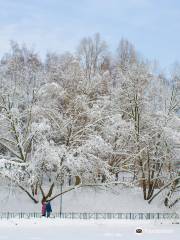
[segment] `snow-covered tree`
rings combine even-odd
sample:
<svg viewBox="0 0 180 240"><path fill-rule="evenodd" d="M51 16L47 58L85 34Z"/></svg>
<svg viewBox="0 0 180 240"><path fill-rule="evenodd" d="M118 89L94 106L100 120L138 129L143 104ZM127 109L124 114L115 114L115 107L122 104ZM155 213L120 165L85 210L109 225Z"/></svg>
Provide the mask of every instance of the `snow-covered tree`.
<svg viewBox="0 0 180 240"><path fill-rule="evenodd" d="M161 193L165 192L164 204L170 207L176 204L179 200L179 148L180 144L179 116L180 96L179 71L177 67L169 78L162 74L157 75L151 71L148 63L138 57L137 52L132 44L126 40L122 39L119 45L117 56L110 58L107 54L107 46L97 33L93 38L86 38L81 41L76 55L69 53L62 54L48 53L44 62L31 50L12 42L10 53L2 57L0 67L0 176L19 187L36 203L40 201L52 200L61 195L76 188L87 186L106 186L110 184L124 184L141 188L144 199L150 202ZM121 173L131 176L126 182L121 181ZM60 192L60 185L64 187Z"/></svg>
<svg viewBox="0 0 180 240"><path fill-rule="evenodd" d="M99 72L101 65L101 63L102 65L105 57L106 57L107 53L107 45L105 41L101 40L100 35L99 33L96 33L93 38L91 37L83 38L80 43L77 50L83 69L85 73L86 78L90 80L95 74Z"/></svg>

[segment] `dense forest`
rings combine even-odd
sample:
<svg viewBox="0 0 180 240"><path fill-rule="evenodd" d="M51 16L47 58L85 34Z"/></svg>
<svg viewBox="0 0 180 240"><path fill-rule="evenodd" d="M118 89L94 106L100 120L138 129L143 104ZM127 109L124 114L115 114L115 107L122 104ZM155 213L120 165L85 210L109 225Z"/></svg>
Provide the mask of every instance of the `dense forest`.
<svg viewBox="0 0 180 240"><path fill-rule="evenodd" d="M128 40L121 39L115 53L111 53L106 42L102 40L99 34L82 39L74 53L66 53L62 54L48 53L43 60L35 51L12 41L10 52L3 55L0 61L0 179L5 183L18 187L36 203L40 201L51 200L76 188L100 186L107 187L111 185L131 187L138 187L142 189L142 198L150 203L158 196L162 195L165 206L170 207L175 206L180 199L180 93L180 67L177 63L168 75L157 69L154 64L142 57ZM56 186L63 186L63 191L55 192Z"/></svg>

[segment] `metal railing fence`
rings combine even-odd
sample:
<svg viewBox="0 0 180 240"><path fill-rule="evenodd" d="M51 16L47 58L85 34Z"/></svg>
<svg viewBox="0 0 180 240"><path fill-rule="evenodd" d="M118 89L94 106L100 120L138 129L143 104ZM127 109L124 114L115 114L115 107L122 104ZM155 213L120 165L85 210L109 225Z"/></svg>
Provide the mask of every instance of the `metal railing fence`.
<svg viewBox="0 0 180 240"><path fill-rule="evenodd" d="M89 213L85 212L81 213L75 212L64 212L62 213L52 213L51 216L52 218L71 219L82 219L86 220L91 219L110 219L129 220L141 220L170 219L180 219L180 215L176 213ZM40 212L32 212L26 213L28 212L18 212L16 213L12 212L1 212L0 215L0 219L23 219L40 218L42 217Z"/></svg>

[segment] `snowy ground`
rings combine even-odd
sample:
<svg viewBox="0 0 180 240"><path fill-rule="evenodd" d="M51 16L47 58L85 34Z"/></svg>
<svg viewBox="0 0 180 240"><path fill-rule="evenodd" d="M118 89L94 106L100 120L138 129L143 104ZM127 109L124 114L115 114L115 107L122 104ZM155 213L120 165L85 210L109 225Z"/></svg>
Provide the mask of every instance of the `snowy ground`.
<svg viewBox="0 0 180 240"><path fill-rule="evenodd" d="M163 198L157 199L150 204L143 200L142 193L139 189L128 189L124 188L120 189L119 188L113 189L107 191L100 189L95 190L90 188L80 189L68 193L64 195L62 200L63 204L62 209L63 212L147 212L176 212L180 214L180 204L176 205L176 207L171 209L166 208L163 203ZM26 194L16 189L9 189L0 187L0 212L41 212L41 204L34 204L26 195ZM60 204L60 198L55 199L57 200L52 201L53 212L59 212Z"/></svg>
<svg viewBox="0 0 180 240"><path fill-rule="evenodd" d="M117 239L130 240L142 239L145 240L164 240L171 239L175 240L179 239L180 233L180 225L169 221L147 220L123 220L74 220L46 219L43 218L39 219L18 219L0 220L0 239L15 240L57 240L61 239L66 240L107 240ZM170 210L164 207L161 200L155 201L150 205L142 199L142 192L138 189L113 189L106 191L98 189L94 190L94 189L89 188L87 189L81 189L70 192L63 196L63 212L179 212L179 204L177 207ZM16 189L9 189L1 187L0 190L0 212L33 212L41 210L41 204L35 204L22 192ZM58 212L59 210L60 198L52 202L53 212ZM139 234L135 233L137 228L142 228L143 233Z"/></svg>
<svg viewBox="0 0 180 240"><path fill-rule="evenodd" d="M178 240L180 235L180 225L168 222L146 221L135 221L103 220L71 220L49 219L23 220L12 220L0 220L0 239L15 240L51 240L49 239L57 240L61 239L68 240L85 240L110 240L114 239L133 240L139 239L148 240L165 240L169 239ZM136 232L136 228L141 228L144 232L137 234Z"/></svg>

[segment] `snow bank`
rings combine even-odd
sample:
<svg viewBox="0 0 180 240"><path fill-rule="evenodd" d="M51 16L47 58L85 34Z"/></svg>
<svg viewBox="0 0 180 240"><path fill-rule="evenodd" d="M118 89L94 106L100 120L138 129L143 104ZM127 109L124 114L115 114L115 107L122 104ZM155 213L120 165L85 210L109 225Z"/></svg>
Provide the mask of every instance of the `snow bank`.
<svg viewBox="0 0 180 240"><path fill-rule="evenodd" d="M166 208L163 203L161 198L157 198L150 204L143 200L142 193L139 189L129 189L125 188L119 189L119 187L115 190L110 189L106 191L103 189L95 189L89 188L79 189L75 190L63 195L62 202L62 211L65 212L128 212L175 212L180 213L180 206L178 205L171 209ZM9 189L0 187L0 202L1 200L0 208L0 212L41 212L41 204L34 204L24 193L15 188ZM60 206L60 198L55 199L57 200L52 201L52 206L53 212L59 212Z"/></svg>

